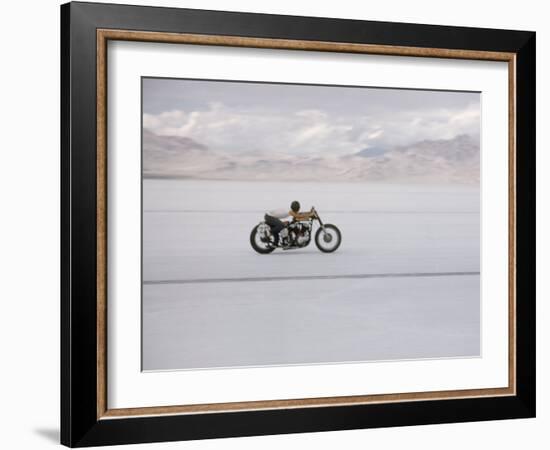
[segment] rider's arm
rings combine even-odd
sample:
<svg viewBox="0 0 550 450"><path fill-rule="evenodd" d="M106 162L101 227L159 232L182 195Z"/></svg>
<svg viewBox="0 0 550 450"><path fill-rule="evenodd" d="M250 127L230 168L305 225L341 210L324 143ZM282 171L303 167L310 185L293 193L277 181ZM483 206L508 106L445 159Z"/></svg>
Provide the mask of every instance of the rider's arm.
<svg viewBox="0 0 550 450"><path fill-rule="evenodd" d="M290 209L289 213L291 216L297 220L306 220L314 216L314 212L310 211L311 212L301 212L297 213L291 210Z"/></svg>

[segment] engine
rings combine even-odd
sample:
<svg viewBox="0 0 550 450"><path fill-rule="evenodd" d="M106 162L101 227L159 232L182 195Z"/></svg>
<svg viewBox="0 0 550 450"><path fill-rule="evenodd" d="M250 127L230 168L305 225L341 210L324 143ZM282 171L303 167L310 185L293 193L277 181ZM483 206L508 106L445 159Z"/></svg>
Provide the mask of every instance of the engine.
<svg viewBox="0 0 550 450"><path fill-rule="evenodd" d="M296 222L289 225L289 230L291 242L300 247L307 245L309 243L311 235L311 224L307 222Z"/></svg>

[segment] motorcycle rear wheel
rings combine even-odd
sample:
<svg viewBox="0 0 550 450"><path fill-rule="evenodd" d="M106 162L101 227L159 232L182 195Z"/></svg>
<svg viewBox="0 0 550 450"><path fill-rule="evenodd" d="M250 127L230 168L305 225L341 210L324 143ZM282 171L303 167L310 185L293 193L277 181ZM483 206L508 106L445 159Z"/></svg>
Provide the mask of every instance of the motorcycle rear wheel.
<svg viewBox="0 0 550 450"><path fill-rule="evenodd" d="M322 252L327 253L331 253L337 250L341 243L341 233L337 227L331 224L325 224L323 228L318 229L315 235L315 242L318 249Z"/></svg>
<svg viewBox="0 0 550 450"><path fill-rule="evenodd" d="M268 244L261 241L260 237L258 233L258 229L259 225L256 225L252 230L250 236L250 243L252 247L257 253L264 254L268 254L274 251L275 248Z"/></svg>

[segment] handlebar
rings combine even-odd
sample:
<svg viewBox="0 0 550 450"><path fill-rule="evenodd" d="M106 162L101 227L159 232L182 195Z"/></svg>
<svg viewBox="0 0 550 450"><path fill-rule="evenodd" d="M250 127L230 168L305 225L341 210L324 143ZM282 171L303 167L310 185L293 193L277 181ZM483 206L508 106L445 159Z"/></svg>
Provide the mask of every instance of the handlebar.
<svg viewBox="0 0 550 450"><path fill-rule="evenodd" d="M314 206L312 206L310 211L314 213L314 217L317 218L318 218L318 215L316 210Z"/></svg>

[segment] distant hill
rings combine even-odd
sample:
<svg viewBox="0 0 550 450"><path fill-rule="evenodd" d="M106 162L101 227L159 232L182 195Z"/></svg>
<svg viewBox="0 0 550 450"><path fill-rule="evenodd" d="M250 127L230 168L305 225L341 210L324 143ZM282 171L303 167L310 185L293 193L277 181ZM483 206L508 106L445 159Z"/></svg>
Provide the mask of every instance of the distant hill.
<svg viewBox="0 0 550 450"><path fill-rule="evenodd" d="M220 164L223 164L223 158L216 154L210 151L203 145L188 137L168 136L159 136L144 128L143 133L143 177L190 177L195 178L199 175L219 168Z"/></svg>
<svg viewBox="0 0 550 450"><path fill-rule="evenodd" d="M218 152L188 137L168 136L159 136L148 130L143 131L143 176L203 179L254 180L367 181L394 182L437 182L474 183L479 181L480 162L479 139L475 139L468 135L460 135L448 140L423 140L407 146L398 146L391 148L366 148L355 153L341 156L312 156L262 152L252 153L224 153Z"/></svg>

